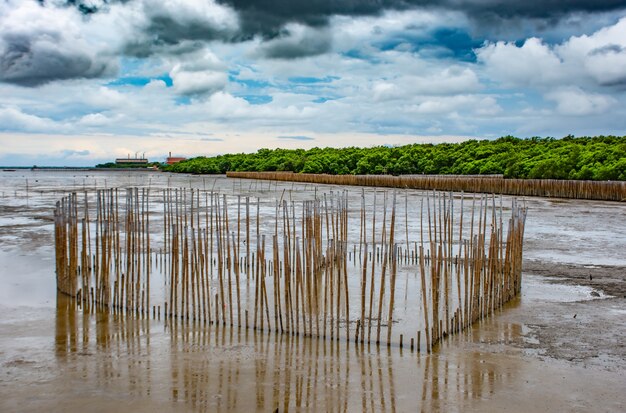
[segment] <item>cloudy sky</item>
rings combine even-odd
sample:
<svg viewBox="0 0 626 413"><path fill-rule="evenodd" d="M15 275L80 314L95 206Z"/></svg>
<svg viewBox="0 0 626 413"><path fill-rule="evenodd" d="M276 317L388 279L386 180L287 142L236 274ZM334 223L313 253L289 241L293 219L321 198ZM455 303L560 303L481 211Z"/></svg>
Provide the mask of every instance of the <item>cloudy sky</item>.
<svg viewBox="0 0 626 413"><path fill-rule="evenodd" d="M0 165L88 165L137 152L161 161L169 151L184 156L253 151L263 147L363 146L461 140L467 137L493 138L510 134L520 137L613 134L626 135L626 4L621 0L119 0L0 0Z"/></svg>

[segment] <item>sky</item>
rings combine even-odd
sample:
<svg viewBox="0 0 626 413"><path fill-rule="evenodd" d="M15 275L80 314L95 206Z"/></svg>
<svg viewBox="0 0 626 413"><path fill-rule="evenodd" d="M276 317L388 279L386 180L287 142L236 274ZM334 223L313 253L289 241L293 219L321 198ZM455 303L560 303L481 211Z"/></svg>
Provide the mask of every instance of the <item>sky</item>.
<svg viewBox="0 0 626 413"><path fill-rule="evenodd" d="M626 3L622 0L285 0L0 0L0 166L61 165L87 166L138 153L158 162L166 156L206 156L235 152L253 152L261 148L295 148L394 145L424 142L455 142L471 138L493 139L502 136L626 135Z"/></svg>

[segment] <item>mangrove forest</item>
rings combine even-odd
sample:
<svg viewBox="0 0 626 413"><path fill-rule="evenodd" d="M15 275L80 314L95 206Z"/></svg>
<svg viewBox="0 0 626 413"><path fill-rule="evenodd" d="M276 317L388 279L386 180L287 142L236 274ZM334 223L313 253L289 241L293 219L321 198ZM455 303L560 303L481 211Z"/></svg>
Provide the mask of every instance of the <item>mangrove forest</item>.
<svg viewBox="0 0 626 413"><path fill-rule="evenodd" d="M502 175L506 178L598 180L626 180L626 136L566 137L560 139L550 138L536 138L523 139L507 136L494 140L469 140L461 143L415 144L400 146L379 146L366 148L352 147L341 148L283 149L261 149L255 153L226 154L213 157L196 157L164 168L168 171L199 174L223 174L230 171L286 171L298 173L353 175L381 174L398 175L429 174L452 175Z"/></svg>

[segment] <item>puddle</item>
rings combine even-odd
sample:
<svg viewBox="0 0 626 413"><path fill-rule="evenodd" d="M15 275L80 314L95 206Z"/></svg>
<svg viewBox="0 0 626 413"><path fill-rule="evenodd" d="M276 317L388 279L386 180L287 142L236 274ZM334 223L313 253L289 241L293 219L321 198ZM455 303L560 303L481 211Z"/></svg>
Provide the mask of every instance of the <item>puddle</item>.
<svg viewBox="0 0 626 413"><path fill-rule="evenodd" d="M547 302L558 303L562 303L582 301L610 298L610 296L606 295L602 292L587 286L559 284L560 278L539 276L528 274L524 274L521 297L524 302L533 303L538 302L549 303Z"/></svg>

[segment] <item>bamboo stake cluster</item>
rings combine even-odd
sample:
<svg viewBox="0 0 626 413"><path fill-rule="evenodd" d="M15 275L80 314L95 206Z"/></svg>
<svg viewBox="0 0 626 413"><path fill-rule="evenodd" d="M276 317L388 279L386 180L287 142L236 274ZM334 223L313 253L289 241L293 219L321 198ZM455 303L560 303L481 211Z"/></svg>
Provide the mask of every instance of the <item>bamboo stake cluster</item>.
<svg viewBox="0 0 626 413"><path fill-rule="evenodd" d="M58 290L86 304L135 315L214 324L337 340L404 346L409 341L411 350L430 351L442 337L462 331L501 307L519 293L521 286L521 261L526 210L514 200L504 209L502 197L460 195L460 209L453 193L427 192L409 214L408 193L402 203L400 192L376 191L368 201L362 189L360 208L351 206L348 190L314 195L311 199L296 202L285 198L285 193L268 200L194 189L165 189L160 192L134 188L124 190L110 189L69 195L58 202L55 211L55 236L57 283ZM404 215L398 212L404 203Z"/></svg>
<svg viewBox="0 0 626 413"><path fill-rule="evenodd" d="M62 292L85 302L117 309L147 314L150 307L150 276L152 268L149 226L149 189L132 188L125 191L123 210L125 214L120 218L120 197L118 189L96 190L95 195L95 221L90 220L90 209L91 205L87 191L81 206L77 194L73 193L57 203L55 211L55 232L57 287ZM79 207L83 213L79 219Z"/></svg>
<svg viewBox="0 0 626 413"><path fill-rule="evenodd" d="M533 196L578 199L617 201L626 201L626 182L620 181L594 181L572 180L538 179L506 179L500 175L486 176L407 175L403 176L379 175L336 175L283 172L234 172L227 172L227 176L233 178L273 180L325 184L348 185L435 190L480 193L489 193L518 196Z"/></svg>

